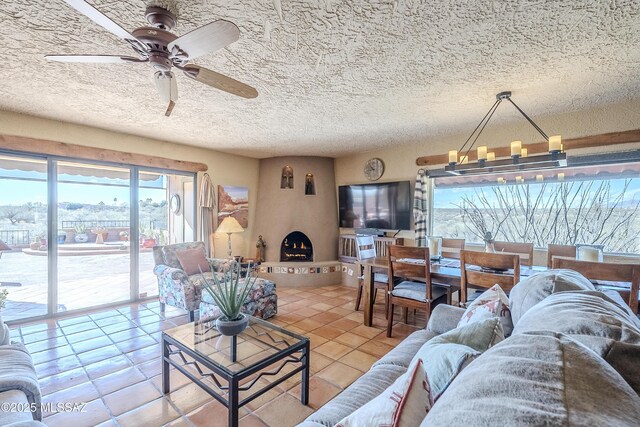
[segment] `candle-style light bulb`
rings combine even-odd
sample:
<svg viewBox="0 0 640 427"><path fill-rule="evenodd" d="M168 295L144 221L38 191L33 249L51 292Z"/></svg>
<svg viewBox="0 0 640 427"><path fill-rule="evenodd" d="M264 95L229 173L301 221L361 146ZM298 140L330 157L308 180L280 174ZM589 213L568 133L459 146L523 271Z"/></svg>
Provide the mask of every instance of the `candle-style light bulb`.
<svg viewBox="0 0 640 427"><path fill-rule="evenodd" d="M526 148L522 148L521 151L521 157L524 158L528 156L528 149Z"/></svg>
<svg viewBox="0 0 640 427"><path fill-rule="evenodd" d="M552 153L557 153L562 151L562 140L560 135L549 136L549 152Z"/></svg>
<svg viewBox="0 0 640 427"><path fill-rule="evenodd" d="M451 165L455 165L457 162L458 158L458 154L456 150L450 150L448 153L449 160L449 164Z"/></svg>
<svg viewBox="0 0 640 427"><path fill-rule="evenodd" d="M516 158L521 156L522 145L522 141L512 141L510 145L511 151L511 157L515 157Z"/></svg>
<svg viewBox="0 0 640 427"><path fill-rule="evenodd" d="M496 152L488 152L487 155L487 161L495 161L496 158L495 153Z"/></svg>
<svg viewBox="0 0 640 427"><path fill-rule="evenodd" d="M477 157L479 161L487 160L487 146L479 146L477 149Z"/></svg>
<svg viewBox="0 0 640 427"><path fill-rule="evenodd" d="M543 182L544 180L544 176L542 174L538 174L537 176L536 174L536 181L539 182Z"/></svg>

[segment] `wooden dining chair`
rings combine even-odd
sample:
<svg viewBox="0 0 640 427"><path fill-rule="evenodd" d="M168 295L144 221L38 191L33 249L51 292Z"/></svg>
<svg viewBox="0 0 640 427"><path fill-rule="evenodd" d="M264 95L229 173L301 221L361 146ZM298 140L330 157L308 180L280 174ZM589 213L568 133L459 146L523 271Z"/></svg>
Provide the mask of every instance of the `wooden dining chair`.
<svg viewBox="0 0 640 427"><path fill-rule="evenodd" d="M372 235L356 235L356 253L358 261L373 258L377 256L374 238ZM374 293L372 297L374 302L376 300L378 288L384 292L385 300L385 317L387 316L388 304L388 297L387 293L388 285L388 277L386 272L376 272L374 269ZM364 281L363 270L361 267L358 279L358 287L355 306L356 311L360 310Z"/></svg>
<svg viewBox="0 0 640 427"><path fill-rule="evenodd" d="M436 300L446 295L446 291L442 288L431 286L431 274L429 250L425 247L412 247L393 245L389 247L388 258L389 262L388 273L389 278L388 291L387 337L391 337L393 323L394 307L399 306L403 307L404 322L407 323L407 313L409 308L416 309L424 309L428 320Z"/></svg>
<svg viewBox="0 0 640 427"><path fill-rule="evenodd" d="M573 259L554 257L551 265L555 269L570 269L580 273L590 280L595 281L618 282L625 282L617 284L615 283L608 284L600 283L596 283L596 289L611 289L617 291L626 302L634 313L638 314L639 305L638 302L638 296L640 289L640 265L634 264L609 263L585 261ZM630 287L625 287L628 282Z"/></svg>
<svg viewBox="0 0 640 427"><path fill-rule="evenodd" d="M576 245L565 245L549 244L547 250L547 268L552 269L553 258L556 257L576 258Z"/></svg>
<svg viewBox="0 0 640 427"><path fill-rule="evenodd" d="M460 306L464 307L467 301L469 288L489 289L497 283L507 293L520 281L520 259L519 255L503 253L489 253L463 250L461 253L461 281Z"/></svg>
<svg viewBox="0 0 640 427"><path fill-rule="evenodd" d="M445 258L460 259L460 251L464 250L465 244L465 239L458 239L442 238L442 256Z"/></svg>
<svg viewBox="0 0 640 427"><path fill-rule="evenodd" d="M533 266L533 261L534 247L532 243L525 243L503 242L499 242L497 240L494 244L495 251L498 253L510 254L514 255L519 255L521 265L527 266L529 267Z"/></svg>

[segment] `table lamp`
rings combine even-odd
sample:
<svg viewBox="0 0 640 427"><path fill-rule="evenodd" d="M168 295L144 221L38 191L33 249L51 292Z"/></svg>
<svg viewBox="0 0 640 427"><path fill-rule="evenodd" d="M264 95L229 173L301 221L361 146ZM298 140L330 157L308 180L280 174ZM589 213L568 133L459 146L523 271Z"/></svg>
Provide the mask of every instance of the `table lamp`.
<svg viewBox="0 0 640 427"><path fill-rule="evenodd" d="M218 227L215 233L226 233L228 236L228 255L230 259L232 257L231 234L244 232L245 231L239 223L234 217L229 216L225 217Z"/></svg>

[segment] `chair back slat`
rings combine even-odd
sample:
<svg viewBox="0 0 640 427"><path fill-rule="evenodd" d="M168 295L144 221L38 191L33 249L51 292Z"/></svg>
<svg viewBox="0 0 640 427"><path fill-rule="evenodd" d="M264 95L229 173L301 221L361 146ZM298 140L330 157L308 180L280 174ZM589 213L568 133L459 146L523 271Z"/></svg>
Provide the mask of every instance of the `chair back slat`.
<svg viewBox="0 0 640 427"><path fill-rule="evenodd" d="M576 245L565 245L549 244L547 250L547 268L552 268L553 258L556 257L576 258Z"/></svg>
<svg viewBox="0 0 640 427"><path fill-rule="evenodd" d="M519 255L500 253L488 253L463 250L461 253L461 290L460 301L461 305L465 304L467 300L468 287L487 289L498 283L505 292L509 292L520 280L520 259ZM482 270L482 268L501 270L508 270L504 274Z"/></svg>
<svg viewBox="0 0 640 427"><path fill-rule="evenodd" d="M519 255L521 264L527 266L533 266L533 257L534 247L532 243L524 243L506 242L502 242L496 241L494 244L495 251L499 253Z"/></svg>
<svg viewBox="0 0 640 427"><path fill-rule="evenodd" d="M398 277L410 279L418 279L430 282L430 269L429 250L425 247L411 247L395 245L390 245L388 254L389 264L389 279L391 282L393 277ZM424 264L421 264L399 261L403 259L409 259L424 260Z"/></svg>
<svg viewBox="0 0 640 427"><path fill-rule="evenodd" d="M464 250L465 244L465 239L456 239L442 238L442 256L445 258L460 259L460 251Z"/></svg>
<svg viewBox="0 0 640 427"><path fill-rule="evenodd" d="M359 261L367 259L374 258L377 256L375 243L374 239L372 235L356 235L356 251L357 257Z"/></svg>
<svg viewBox="0 0 640 427"><path fill-rule="evenodd" d="M631 284L629 290L623 289L619 291L622 297L626 299L629 306L634 313L638 314L638 294L640 290L640 265L636 264L627 264L613 263L595 262L564 258L554 257L551 265L555 269L570 269L580 273L590 280L620 282L626 282Z"/></svg>

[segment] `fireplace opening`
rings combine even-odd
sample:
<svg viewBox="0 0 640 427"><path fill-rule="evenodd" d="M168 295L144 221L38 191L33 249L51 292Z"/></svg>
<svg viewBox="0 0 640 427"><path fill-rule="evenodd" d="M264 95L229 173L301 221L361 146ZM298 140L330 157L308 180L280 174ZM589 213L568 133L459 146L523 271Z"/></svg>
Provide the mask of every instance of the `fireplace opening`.
<svg viewBox="0 0 640 427"><path fill-rule="evenodd" d="M281 243L280 258L280 262L306 262L313 261L313 248L310 240L303 232L295 231L288 234Z"/></svg>

